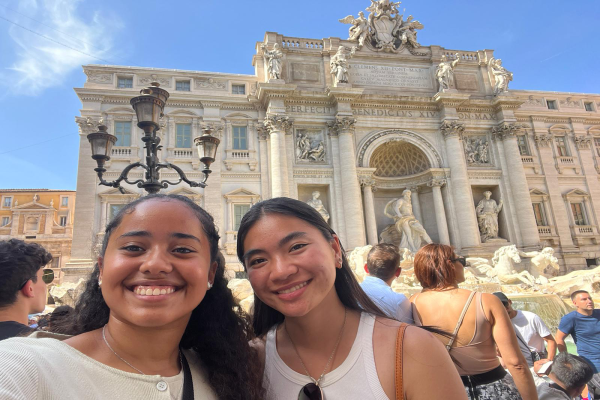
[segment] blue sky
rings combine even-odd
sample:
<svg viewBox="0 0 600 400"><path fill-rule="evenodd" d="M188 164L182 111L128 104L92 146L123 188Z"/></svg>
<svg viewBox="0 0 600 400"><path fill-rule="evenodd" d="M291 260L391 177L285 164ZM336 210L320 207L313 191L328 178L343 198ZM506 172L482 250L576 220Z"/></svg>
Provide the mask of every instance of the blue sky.
<svg viewBox="0 0 600 400"><path fill-rule="evenodd" d="M255 42L262 41L265 31L277 32L287 36L314 38L336 37L347 38L347 27L336 20L364 9L370 4L369 0L240 1L172 0L168 2L152 0L141 1L31 0L0 0L0 188L31 188L76 189L79 137L74 118L82 107L72 88L82 86L85 80L81 65L92 63L253 74L251 63ZM561 1L522 0L497 2L477 0L446 1L434 0L406 0L398 7L422 22L425 27L418 35L421 45L439 45L448 49L467 50L494 49L496 57L502 58L504 66L515 73L510 89L548 90L565 92L600 93L598 29L600 2L595 0Z"/></svg>

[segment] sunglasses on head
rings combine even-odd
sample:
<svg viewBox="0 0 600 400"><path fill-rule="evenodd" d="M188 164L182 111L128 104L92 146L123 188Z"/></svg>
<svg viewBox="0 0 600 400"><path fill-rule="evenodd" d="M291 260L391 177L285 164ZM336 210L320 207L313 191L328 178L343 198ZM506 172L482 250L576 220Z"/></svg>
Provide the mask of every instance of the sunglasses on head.
<svg viewBox="0 0 600 400"><path fill-rule="evenodd" d="M465 257L458 257L453 259L452 259L449 261L455 262L457 261L463 265L463 267L466 267L467 264L466 259Z"/></svg>
<svg viewBox="0 0 600 400"><path fill-rule="evenodd" d="M47 284L51 283L54 279L54 271L51 269L44 268L46 269L41 270L43 271L42 280L43 280L45 284ZM20 290L26 285L29 280L33 279L33 277L26 280L20 285L19 290Z"/></svg>

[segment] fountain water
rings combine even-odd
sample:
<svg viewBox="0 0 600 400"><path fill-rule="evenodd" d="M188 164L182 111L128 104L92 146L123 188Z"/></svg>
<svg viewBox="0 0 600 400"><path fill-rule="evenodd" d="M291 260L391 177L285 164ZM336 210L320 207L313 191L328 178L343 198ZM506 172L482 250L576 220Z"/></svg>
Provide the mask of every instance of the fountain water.
<svg viewBox="0 0 600 400"><path fill-rule="evenodd" d="M537 294L533 293L521 294L513 294L507 293L507 295L512 302L513 308L517 310L528 311L535 313L543 320L550 330L553 335L555 334L561 318L566 314L572 311L559 296L554 294Z"/></svg>

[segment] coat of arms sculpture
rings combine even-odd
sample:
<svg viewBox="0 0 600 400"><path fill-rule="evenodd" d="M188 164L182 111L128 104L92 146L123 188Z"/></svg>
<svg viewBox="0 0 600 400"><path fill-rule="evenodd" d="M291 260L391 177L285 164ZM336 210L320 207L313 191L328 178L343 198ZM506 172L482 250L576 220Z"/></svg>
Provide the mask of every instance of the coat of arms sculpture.
<svg viewBox="0 0 600 400"><path fill-rule="evenodd" d="M402 2L395 2L387 0L371 0L371 6L365 9L370 13L366 19L363 12L359 12L358 19L351 15L339 20L340 22L353 25L349 28L349 36L348 40L358 43L357 49L361 49L365 45L375 51L398 53L405 48L413 55L424 56L427 54L416 50L421 47L417 40L417 31L423 29L423 25L418 21L413 19L412 15L408 16L404 21L403 14L399 14L398 7Z"/></svg>

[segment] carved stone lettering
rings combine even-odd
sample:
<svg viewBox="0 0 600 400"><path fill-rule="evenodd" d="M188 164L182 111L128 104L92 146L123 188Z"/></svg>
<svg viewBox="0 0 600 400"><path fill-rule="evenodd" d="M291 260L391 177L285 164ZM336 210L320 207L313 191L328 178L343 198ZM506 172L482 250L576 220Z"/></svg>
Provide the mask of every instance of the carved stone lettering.
<svg viewBox="0 0 600 400"><path fill-rule="evenodd" d="M298 81L319 82L320 74L319 65L313 64L308 64L292 63L292 78L294 81Z"/></svg>
<svg viewBox="0 0 600 400"><path fill-rule="evenodd" d="M353 115L360 116L388 117L413 118L439 118L439 112L437 111L403 110L399 109L385 109L363 108L354 108L352 111Z"/></svg>
<svg viewBox="0 0 600 400"><path fill-rule="evenodd" d="M496 120L496 115L492 113L473 113L459 112L458 115L459 119L464 120Z"/></svg>
<svg viewBox="0 0 600 400"><path fill-rule="evenodd" d="M463 74L455 73L456 86L458 90L472 90L477 91L479 89L476 76L471 74Z"/></svg>
<svg viewBox="0 0 600 400"><path fill-rule="evenodd" d="M353 64L349 71L351 84L359 86L377 86L403 88L426 89L433 89L433 85L429 69L427 68L375 65L359 64Z"/></svg>
<svg viewBox="0 0 600 400"><path fill-rule="evenodd" d="M332 108L325 106L319 106L297 105L290 105L286 107L286 112L291 113L301 113L322 114L332 114Z"/></svg>

